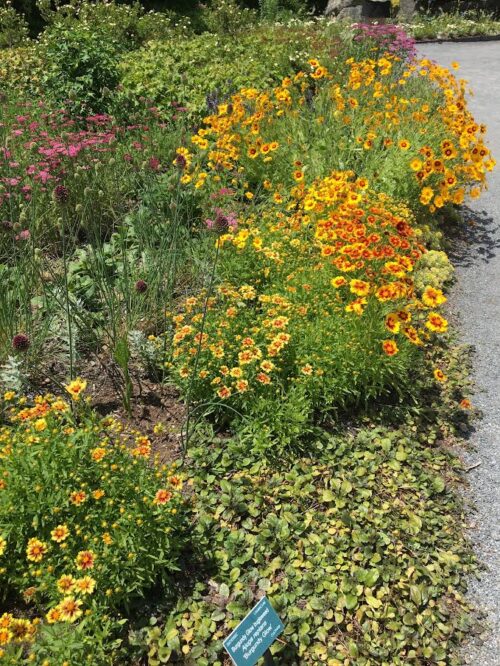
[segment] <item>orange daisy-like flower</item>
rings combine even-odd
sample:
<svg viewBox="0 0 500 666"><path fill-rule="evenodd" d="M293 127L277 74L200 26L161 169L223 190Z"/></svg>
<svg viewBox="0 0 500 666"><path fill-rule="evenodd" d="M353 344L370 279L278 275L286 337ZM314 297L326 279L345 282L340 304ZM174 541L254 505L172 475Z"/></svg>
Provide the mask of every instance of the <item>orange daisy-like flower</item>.
<svg viewBox="0 0 500 666"><path fill-rule="evenodd" d="M403 139L398 142L398 144L399 148L403 150L407 150L409 149L411 144L410 143L408 140L404 139Z"/></svg>
<svg viewBox="0 0 500 666"><path fill-rule="evenodd" d="M26 550L28 560L34 562L39 562L42 560L48 549L47 544L35 538L31 538L28 542L27 551Z"/></svg>
<svg viewBox="0 0 500 666"><path fill-rule="evenodd" d="M471 409L472 405L471 401L468 399L462 399L459 404L460 407L467 410Z"/></svg>
<svg viewBox="0 0 500 666"><path fill-rule="evenodd" d="M11 642L13 638L13 634L10 630L6 628L0 627L0 645L7 645Z"/></svg>
<svg viewBox="0 0 500 666"><path fill-rule="evenodd" d="M97 582L93 578L89 576L84 577L76 580L75 583L75 591L82 595L92 594L95 588Z"/></svg>
<svg viewBox="0 0 500 666"><path fill-rule="evenodd" d="M0 628L8 628L11 624L13 617L10 613L5 613L0 616Z"/></svg>
<svg viewBox="0 0 500 666"><path fill-rule="evenodd" d="M377 289L376 294L375 292L376 297L379 301L383 302L394 299L396 296L396 291L392 285L383 285Z"/></svg>
<svg viewBox="0 0 500 666"><path fill-rule="evenodd" d="M436 289L430 286L427 286L424 291L422 295L422 301L426 306L431 307L436 307L446 302L446 298L443 293L440 289Z"/></svg>
<svg viewBox="0 0 500 666"><path fill-rule="evenodd" d="M46 615L46 619L49 624L53 624L61 620L61 615L60 611L58 607L54 608L50 609Z"/></svg>
<svg viewBox="0 0 500 666"><path fill-rule="evenodd" d="M87 497L86 493L83 491L75 491L70 494L70 501L74 504L78 506L79 505L86 501Z"/></svg>
<svg viewBox="0 0 500 666"><path fill-rule="evenodd" d="M166 504L172 497L172 493L169 491L165 489L159 489L156 493L153 502L156 504L161 504L159 505Z"/></svg>
<svg viewBox="0 0 500 666"><path fill-rule="evenodd" d="M78 401L82 392L86 389L87 385L87 381L80 378L77 378L71 382L65 388L66 390L71 396L74 401Z"/></svg>
<svg viewBox="0 0 500 666"><path fill-rule="evenodd" d="M313 367L308 363L307 362L300 370L300 372L305 375L308 376L312 375L313 371Z"/></svg>
<svg viewBox="0 0 500 666"><path fill-rule="evenodd" d="M75 561L76 565L79 570L85 570L93 568L95 562L96 556L93 551L87 550L89 551L80 551L77 556Z"/></svg>
<svg viewBox="0 0 500 666"><path fill-rule="evenodd" d="M262 372L263 373L258 373L256 377L257 381L258 381L263 384L269 384L271 383L271 379L270 378L267 374Z"/></svg>
<svg viewBox="0 0 500 666"><path fill-rule="evenodd" d="M429 315L425 325L430 330L434 332L441 333L445 333L448 327L448 323L447 320L437 313L431 312Z"/></svg>
<svg viewBox="0 0 500 666"><path fill-rule="evenodd" d="M222 386L217 392L218 396L222 399L228 399L231 395L232 392L230 388L226 386Z"/></svg>
<svg viewBox="0 0 500 666"><path fill-rule="evenodd" d="M148 458L151 454L151 443L149 439L145 436L141 436L136 438L135 443L136 441L136 447L131 450L132 456L139 457Z"/></svg>
<svg viewBox="0 0 500 666"><path fill-rule="evenodd" d="M60 603L57 607L60 613L60 620L65 622L69 622L71 623L77 620L82 614L81 606L83 602L72 597L65 597Z"/></svg>
<svg viewBox="0 0 500 666"><path fill-rule="evenodd" d="M447 379L447 377L440 368L436 368L433 373L436 380L440 382L445 382Z"/></svg>
<svg viewBox="0 0 500 666"><path fill-rule="evenodd" d="M398 333L401 325L400 321L397 315L392 313L387 316L385 322L386 328L393 333Z"/></svg>
<svg viewBox="0 0 500 666"><path fill-rule="evenodd" d="M405 326L403 329L403 333L407 338L410 342L416 345L421 345L423 344L421 338L420 338L417 330L412 326Z"/></svg>
<svg viewBox="0 0 500 666"><path fill-rule="evenodd" d="M51 532L51 539L57 543L62 543L69 535L69 530L66 525L62 524L55 527Z"/></svg>
<svg viewBox="0 0 500 666"><path fill-rule="evenodd" d="M299 170L295 170L293 174L295 181L300 182L304 179L304 175L303 171Z"/></svg>
<svg viewBox="0 0 500 666"><path fill-rule="evenodd" d="M362 297L368 295L370 288L370 284L362 280L354 279L349 282L350 291L355 294Z"/></svg>
<svg viewBox="0 0 500 666"><path fill-rule="evenodd" d="M397 345L395 341L393 340L384 340L382 343L382 347L385 354L389 356L393 356L397 354L399 350Z"/></svg>
<svg viewBox="0 0 500 666"><path fill-rule="evenodd" d="M30 621L26 619L22 618L13 619L10 629L13 635L13 641L19 643L28 641L33 637L34 631Z"/></svg>
<svg viewBox="0 0 500 666"><path fill-rule="evenodd" d="M249 387L248 381L246 380L240 380L236 382L236 389L239 393L243 393L247 391Z"/></svg>
<svg viewBox="0 0 500 666"><path fill-rule="evenodd" d="M73 576L65 574L60 577L57 582L57 588L60 593L65 594L70 593L73 589L75 584L75 580Z"/></svg>
<svg viewBox="0 0 500 666"><path fill-rule="evenodd" d="M106 453L106 449L102 447L95 447L91 452L91 457L95 462L99 462L100 461L105 457Z"/></svg>

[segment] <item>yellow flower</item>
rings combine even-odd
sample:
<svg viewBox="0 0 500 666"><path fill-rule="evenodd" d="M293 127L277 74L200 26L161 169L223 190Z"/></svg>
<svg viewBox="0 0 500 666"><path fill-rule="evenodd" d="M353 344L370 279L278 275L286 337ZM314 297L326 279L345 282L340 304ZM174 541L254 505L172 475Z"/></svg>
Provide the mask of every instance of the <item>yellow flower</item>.
<svg viewBox="0 0 500 666"><path fill-rule="evenodd" d="M443 371L438 368L436 368L433 373L436 380L440 382L444 382L447 381L447 377L443 372Z"/></svg>
<svg viewBox="0 0 500 666"><path fill-rule="evenodd" d="M27 556L27 560L35 562L40 562L43 558L48 549L47 544L35 538L31 538L28 542L27 551L26 549Z"/></svg>
<svg viewBox="0 0 500 666"><path fill-rule="evenodd" d="M6 539L1 536L0 537L0 555L1 557L4 553L6 549L7 543Z"/></svg>
<svg viewBox="0 0 500 666"><path fill-rule="evenodd" d="M59 525L51 531L51 536L54 541L58 543L62 543L69 535L69 528L65 525Z"/></svg>
<svg viewBox="0 0 500 666"><path fill-rule="evenodd" d="M96 582L93 578L89 576L84 577L76 580L75 583L75 591L83 595L92 594L95 588Z"/></svg>
<svg viewBox="0 0 500 666"><path fill-rule="evenodd" d="M71 382L65 387L66 391L70 394L74 401L78 401L82 392L86 390L87 384L86 380L79 378L77 378Z"/></svg>
<svg viewBox="0 0 500 666"><path fill-rule="evenodd" d="M60 603L57 608L60 614L61 621L69 622L72 623L82 615L82 609L81 611L82 602L71 597L65 597Z"/></svg>
<svg viewBox="0 0 500 666"><path fill-rule="evenodd" d="M45 430L47 426L47 421L43 418L42 418L35 420L34 427L37 432L40 432Z"/></svg>
<svg viewBox="0 0 500 666"><path fill-rule="evenodd" d="M448 323L447 320L437 313L431 312L429 315L425 325L430 330L434 332L441 333L445 333L448 327Z"/></svg>

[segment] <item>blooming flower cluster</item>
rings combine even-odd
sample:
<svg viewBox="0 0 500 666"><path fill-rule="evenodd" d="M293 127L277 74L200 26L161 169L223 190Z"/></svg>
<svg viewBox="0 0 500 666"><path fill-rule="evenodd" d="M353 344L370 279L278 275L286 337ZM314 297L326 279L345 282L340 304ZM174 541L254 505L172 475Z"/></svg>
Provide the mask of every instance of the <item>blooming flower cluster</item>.
<svg viewBox="0 0 500 666"><path fill-rule="evenodd" d="M432 340L432 334L446 332L447 321L436 311L446 300L442 292L429 286L421 296L414 287L412 274L426 248L421 244L414 219L407 207L370 190L368 181L347 172L334 172L307 188L294 187L289 201L274 205L273 210L258 217L249 216L220 237L221 270L226 280L208 301L205 294L186 299L183 312L174 315L174 360L181 385L195 387L196 395L207 400L212 393L223 402L230 399L242 409L252 393L274 395L292 384L302 384L314 397L314 401L343 400L392 380L395 370L406 369L415 349ZM204 330L200 331L204 306L208 308Z"/></svg>
<svg viewBox="0 0 500 666"><path fill-rule="evenodd" d="M30 405L25 398L17 399L13 392L6 392L0 402L10 421L0 429L0 576L3 590L23 594L27 603L45 609L44 623L75 622L86 614L100 612L142 594L142 590L159 581L166 582L178 555L182 538L180 528L184 519L181 477L177 474L175 465L160 465L157 459L151 461L152 447L150 440L138 432L125 430L117 421L109 418L99 422L83 405L78 421L65 400L51 395L39 396ZM5 644L19 639L21 635L15 621L4 615L0 620L0 628ZM67 387L73 399L77 401L86 382L76 380ZM31 624L27 623L24 636L32 636Z"/></svg>
<svg viewBox="0 0 500 666"><path fill-rule="evenodd" d="M187 154L183 182L193 181L196 188L221 187L221 171L231 172L230 185L260 191L276 188L275 197L281 197L280 190L311 176L323 176L332 169L345 165L370 178L373 184L390 194L413 201L417 199L432 212L450 203L461 204L467 194L477 198L485 185L485 174L493 168L495 163L483 139L486 128L476 122L467 107L465 81L456 79L450 71L427 59L406 62L395 54L385 53L377 59L348 60L336 75L314 59L310 60L310 70L284 79L280 87L271 92L245 89L233 96L229 104L220 104L217 113L205 119L205 124L192 139L196 155ZM333 137L334 143L325 143L325 134Z"/></svg>
<svg viewBox="0 0 500 666"><path fill-rule="evenodd" d="M309 61L310 70L285 79L273 92L245 88L217 109L191 139L192 148L178 148L183 160L182 182L204 193L208 207L221 191L230 191L235 209L231 224L219 225L219 285L214 293L190 296L172 317L174 329L171 365L180 386L199 400L233 404L240 414L253 409L263 395L268 402L300 389L312 409L364 400L409 382L416 353L449 327L439 308L447 300L438 286L428 283L418 286L414 277L427 251L412 209L420 214L425 206L430 214L448 204L460 204L467 194L477 197L494 162L483 140L485 128L477 124L467 108L465 83L429 60L409 60L387 50L376 58L350 59L334 74L314 58Z"/></svg>

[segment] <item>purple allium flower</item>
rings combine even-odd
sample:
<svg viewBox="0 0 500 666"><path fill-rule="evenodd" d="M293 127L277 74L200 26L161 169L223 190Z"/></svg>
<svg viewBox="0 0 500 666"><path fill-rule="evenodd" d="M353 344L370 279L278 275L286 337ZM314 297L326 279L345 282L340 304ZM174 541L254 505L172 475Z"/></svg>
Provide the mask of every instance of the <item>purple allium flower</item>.
<svg viewBox="0 0 500 666"><path fill-rule="evenodd" d="M187 165L187 161L184 155L180 154L178 154L175 159L175 163L178 168L182 170L185 169L186 165Z"/></svg>
<svg viewBox="0 0 500 666"><path fill-rule="evenodd" d="M205 222L207 228L220 235L224 234L231 230L232 232L237 226L237 219L234 213L224 213L221 208L216 208L215 211L216 215L214 219L207 219Z"/></svg>
<svg viewBox="0 0 500 666"><path fill-rule="evenodd" d="M69 195L69 191L67 187L63 185L57 185L53 191L53 198L55 202L60 204L64 204L68 201Z"/></svg>
<svg viewBox="0 0 500 666"><path fill-rule="evenodd" d="M14 336L12 340L12 347L17 351L25 352L29 349L30 345L30 340L27 335L23 333L19 333Z"/></svg>
<svg viewBox="0 0 500 666"><path fill-rule="evenodd" d="M135 285L135 288L136 292L140 293L144 293L147 291L148 287L147 283L143 280L138 280Z"/></svg>

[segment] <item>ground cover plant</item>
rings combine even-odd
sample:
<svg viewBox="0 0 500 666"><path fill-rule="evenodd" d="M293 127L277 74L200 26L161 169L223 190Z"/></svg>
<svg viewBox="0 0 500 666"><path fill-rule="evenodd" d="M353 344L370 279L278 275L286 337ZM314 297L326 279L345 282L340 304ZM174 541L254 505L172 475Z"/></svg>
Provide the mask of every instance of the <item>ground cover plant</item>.
<svg viewBox="0 0 500 666"><path fill-rule="evenodd" d="M8 38L0 54L0 445L0 662L15 664L226 664L222 641L258 599L267 593L286 626L273 650L282 664L456 664L456 647L471 625L465 579L476 567L464 533L464 514L456 489L461 480L460 464L449 449L475 412L468 398L466 351L454 345L444 305L454 270L445 252L447 228L461 225L459 205L480 195L495 164L486 142L486 129L467 109L467 84L453 72L416 57L414 40L398 26L348 25L283 17L301 4L264 2L241 15L235 3L221 0L201 9L192 22L106 2L41 7L47 28L34 40Z"/></svg>

